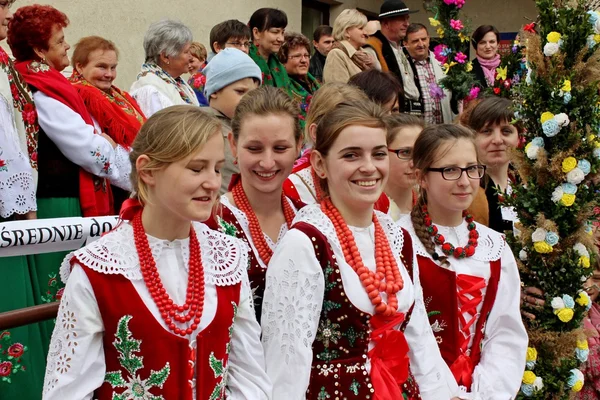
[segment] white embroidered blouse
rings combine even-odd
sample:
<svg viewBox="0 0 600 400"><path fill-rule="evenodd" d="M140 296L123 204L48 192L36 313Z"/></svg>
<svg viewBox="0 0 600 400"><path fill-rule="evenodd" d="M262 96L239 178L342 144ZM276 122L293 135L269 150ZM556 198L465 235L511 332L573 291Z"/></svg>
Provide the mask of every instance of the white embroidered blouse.
<svg viewBox="0 0 600 400"><path fill-rule="evenodd" d="M101 386L105 378L106 369L102 339L104 330L103 322L92 287L83 269L76 263L71 273L68 261L74 253L89 268L102 273L122 275L131 281L137 293L161 326L168 329L143 280L133 237L133 228L128 224L124 224L119 228L95 242L67 256L61 267L61 278L67 282L49 349L43 396L44 400L91 399L95 390ZM194 223L201 249L205 278L205 296L203 313L197 330L187 337L194 348L196 336L212 322L218 309L216 286L226 286L242 282L240 300L231 342L226 388L229 399L261 400L270 398L271 384L265 372L263 351L260 341L260 327L256 320L246 270L247 260L247 248L241 241L212 230L200 223ZM187 288L189 253L189 239L171 241L161 240L148 235L151 251L156 261L160 277L167 292L177 304L184 304Z"/></svg>
<svg viewBox="0 0 600 400"><path fill-rule="evenodd" d="M500 279L495 302L485 326L485 335L483 339L481 360L474 370L471 392L467 393L464 387L461 387L460 398L472 400L504 400L514 398L519 390L525 365L525 359L528 340L528 336L521 319L520 308L520 278L515 259L502 234L498 233L487 227L476 223L476 228L479 234L478 244L474 256L464 259L448 258L449 268L456 273L482 277L488 282L491 274L490 262L500 259L501 263ZM469 232L465 221L455 228L437 225L439 233L443 235L446 241L456 246L464 246L468 241ZM413 239L416 254L432 259L421 242L417 237L409 215L399 220L397 224L407 230ZM475 323L470 327L472 343L475 331ZM441 247L437 245L436 251L442 255ZM472 316L465 313L465 318L468 322ZM477 307L478 313L482 306L482 301ZM481 293L485 297L485 288Z"/></svg>
<svg viewBox="0 0 600 400"><path fill-rule="evenodd" d="M261 325L263 334L262 339L265 350L267 373L274 383L273 399L303 400L309 383L313 356L312 345L316 337L324 296L324 278L322 268L315 254L311 239L298 229L291 229L280 242L269 264L267 273ZM404 287L397 295L399 312L406 312L415 303L411 318L404 333L410 348L409 355L412 370L424 400L451 399L458 391L456 382L442 358L427 319L417 273L414 285L400 259L399 252L404 243L403 235L391 219L382 213L376 213L393 250L404 281ZM326 237L332 248L338 263L344 288L349 300L361 311L373 315L374 307L354 270L345 262L342 250L333 225L317 205L309 205L300 210L294 222L304 221L314 226ZM370 270L375 270L374 239L374 224L367 228L351 228L364 263ZM370 370L370 364L368 359L366 368ZM382 294L385 301L388 295Z"/></svg>

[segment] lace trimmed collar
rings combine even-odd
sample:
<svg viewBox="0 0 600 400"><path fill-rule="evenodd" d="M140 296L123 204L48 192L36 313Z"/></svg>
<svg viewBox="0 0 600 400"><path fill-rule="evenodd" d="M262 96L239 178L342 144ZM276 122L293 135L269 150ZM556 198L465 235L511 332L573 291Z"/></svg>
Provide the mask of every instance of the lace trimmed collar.
<svg viewBox="0 0 600 400"><path fill-rule="evenodd" d="M123 223L120 227L85 247L70 253L64 259L60 269L61 280L66 283L70 273L72 257L76 257L78 262L95 271L107 274L120 274L130 280L139 280L143 279L133 238L133 229L129 223ZM193 222L199 240L206 282L219 286L233 285L241 281L248 262L248 248L242 241L213 230L202 223ZM158 260L163 250L168 247L177 247L181 249L186 270L189 262L189 239L170 241L158 239L148 235L148 239L153 257Z"/></svg>
<svg viewBox="0 0 600 400"><path fill-rule="evenodd" d="M506 245L505 239L503 235L487 227L476 222L477 230L479 234L478 245L472 259L484 262L490 262L500 259ZM415 233L410 214L401 218L397 223L407 230L410 235L414 238L413 243L415 252L419 255L432 259L432 257L427 251ZM458 244L468 242L468 237L469 233L466 222L464 220L462 224L456 227L448 227L437 225L439 233L448 239L456 236L458 239ZM439 254L443 254L439 245L436 245L436 249Z"/></svg>

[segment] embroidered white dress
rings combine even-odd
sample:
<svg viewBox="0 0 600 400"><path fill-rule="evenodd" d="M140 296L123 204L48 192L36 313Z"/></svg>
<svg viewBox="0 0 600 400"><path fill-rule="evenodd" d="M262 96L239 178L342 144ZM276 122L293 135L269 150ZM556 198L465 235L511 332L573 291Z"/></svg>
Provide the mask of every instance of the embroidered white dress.
<svg viewBox="0 0 600 400"><path fill-rule="evenodd" d="M155 74L149 73L139 78L131 85L130 94L137 102L144 115L148 118L155 113L165 108L175 105L182 105L189 104L184 101L175 85L166 82ZM199 106L198 100L192 88L182 79L181 86L192 103L192 105Z"/></svg>
<svg viewBox="0 0 600 400"><path fill-rule="evenodd" d="M103 346L104 325L95 295L89 279L80 265L76 263L70 273L69 260L73 254L90 269L106 274L119 274L128 279L147 308L164 329L168 330L143 279L133 238L133 229L128 223L95 242L67 256L61 268L61 278L67 281L50 347L45 380L43 400L91 399L94 391L102 385L105 379L106 369ZM229 399L257 400L270 398L271 384L264 371L264 358L260 338L260 328L255 318L251 293L246 272L247 256L247 247L237 240L213 231L203 224L193 223L200 245L205 278L205 296L202 317L196 331L186 337L193 349L197 335L211 323L217 310L217 286L228 286L242 282L240 300L235 319L225 387ZM189 239L171 241L161 240L148 235L150 246L164 287L176 304L183 304L186 296L189 255Z"/></svg>
<svg viewBox="0 0 600 400"><path fill-rule="evenodd" d="M265 350L267 372L273 383L273 399L304 400L310 380L313 357L313 343L316 338L324 300L325 284L323 269L316 255L310 238L300 230L292 228L281 240L269 264L263 308L262 323L262 340ZM404 288L397 294L399 312L406 313L414 303L411 319L404 332L409 348L411 370L418 384L423 400L449 399L458 392L456 383L440 354L427 319L417 274L414 285L400 259L399 249L403 247L404 239L402 233L390 218L380 212L376 212L392 248L404 282ZM318 205L309 205L300 210L293 223L306 222L314 227L326 237L333 250L341 276L343 288L350 302L363 313L374 315L374 307L354 270L345 262L342 250L333 225ZM374 224L367 228L351 228L365 266L375 271L374 241ZM367 358L366 369L370 371L370 362ZM385 302L387 296L384 292L382 296ZM374 345L371 340L369 349Z"/></svg>
<svg viewBox="0 0 600 400"><path fill-rule="evenodd" d="M476 223L476 228L479 234L478 244L474 256L464 259L448 258L448 269L456 273L483 278L487 286L481 291L484 297L491 274L490 261L500 260L501 266L500 278L495 300L485 326L485 332L482 342L481 359L473 373L473 382L469 393L461 386L460 398L472 400L505 400L515 398L520 387L525 364L525 358L528 341L528 336L521 319L520 308L520 279L515 259L503 236L489 228ZM465 221L461 225L454 227L437 226L440 234L444 236L445 240L456 247L465 245L468 241L469 232ZM433 260L417 237L409 215L398 221L398 225L407 230L412 237L417 255ZM469 349L474 338L476 323L470 326ZM462 315L466 322L473 317L466 313ZM443 254L440 246L436 246L437 254ZM477 307L477 313L482 309L483 301ZM445 328L442 326L434 326L434 330ZM456 296L456 293L448 293L448 296ZM425 299L426 304L431 300Z"/></svg>

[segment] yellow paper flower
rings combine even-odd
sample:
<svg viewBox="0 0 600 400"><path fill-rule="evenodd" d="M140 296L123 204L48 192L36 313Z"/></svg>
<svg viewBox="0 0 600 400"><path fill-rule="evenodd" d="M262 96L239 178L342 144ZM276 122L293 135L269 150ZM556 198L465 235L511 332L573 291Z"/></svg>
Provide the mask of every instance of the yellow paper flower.
<svg viewBox="0 0 600 400"><path fill-rule="evenodd" d="M562 91L565 92L570 92L572 89L571 85L571 81L570 80L566 80L563 82L563 86L561 88Z"/></svg>
<svg viewBox="0 0 600 400"><path fill-rule="evenodd" d="M527 151L531 146L533 144L530 142L528 143L527 144L524 149L525 151L526 153Z"/></svg>
<svg viewBox="0 0 600 400"><path fill-rule="evenodd" d="M472 65L473 64L469 61L470 62L466 63L465 70L467 72L471 72L473 68Z"/></svg>
<svg viewBox="0 0 600 400"><path fill-rule="evenodd" d="M527 384L531 385L535 382L536 376L532 371L525 371L523 375L522 383Z"/></svg>
<svg viewBox="0 0 600 400"><path fill-rule="evenodd" d="M584 340L578 340L577 343L577 348L581 350L587 350L589 349L588 342L585 338Z"/></svg>
<svg viewBox="0 0 600 400"><path fill-rule="evenodd" d="M573 157L568 157L563 160L562 165L562 172L567 173L577 167L577 160Z"/></svg>
<svg viewBox="0 0 600 400"><path fill-rule="evenodd" d="M586 256L581 256L579 259L579 266L583 266L585 268L589 268L590 266L590 258ZM585 305L587 305L586 303Z"/></svg>
<svg viewBox="0 0 600 400"><path fill-rule="evenodd" d="M471 39L466 35L464 35L461 31L458 36L462 43L463 42L467 42Z"/></svg>
<svg viewBox="0 0 600 400"><path fill-rule="evenodd" d="M593 40L597 43L600 43L600 34L595 34L593 38L595 39Z"/></svg>
<svg viewBox="0 0 600 400"><path fill-rule="evenodd" d="M553 43L557 43L559 42L561 38L561 34L555 31L548 33L547 38L548 42Z"/></svg>
<svg viewBox="0 0 600 400"><path fill-rule="evenodd" d="M590 298L583 292L581 292L576 300L576 302L580 305L584 307L588 305L590 301ZM587 341L586 342L587 344Z"/></svg>
<svg viewBox="0 0 600 400"><path fill-rule="evenodd" d="M541 123L543 123L554 118L554 114L550 112L544 112L541 116Z"/></svg>
<svg viewBox="0 0 600 400"><path fill-rule="evenodd" d="M545 242L535 242L534 244L534 248L536 252L543 254L551 253L553 251L553 247L547 243Z"/></svg>
<svg viewBox="0 0 600 400"><path fill-rule="evenodd" d="M447 74L452 67L458 64L457 63L457 62L452 61L450 64L446 63L443 65L444 69L444 73Z"/></svg>
<svg viewBox="0 0 600 400"><path fill-rule="evenodd" d="M439 37L440 38L444 38L444 34L445 32L443 28L442 27L438 27L437 32L437 33Z"/></svg>
<svg viewBox="0 0 600 400"><path fill-rule="evenodd" d="M572 320L572 319L574 315L574 310L569 308L561 308L563 309L555 310L554 312L562 322L567 323Z"/></svg>
<svg viewBox="0 0 600 400"><path fill-rule="evenodd" d="M499 67L496 70L497 73L496 80L506 80L507 78L507 66L503 68Z"/></svg>
<svg viewBox="0 0 600 400"><path fill-rule="evenodd" d="M565 194L567 193L563 194L560 200L560 204L564 206L568 207L572 206L576 198L576 196L572 194Z"/></svg>
<svg viewBox="0 0 600 400"><path fill-rule="evenodd" d="M440 26L440 22L437 19L433 18L430 17L429 20L430 25L433 27L435 27Z"/></svg>
<svg viewBox="0 0 600 400"><path fill-rule="evenodd" d="M581 381L577 381L573 387L572 386L572 391L577 392L581 391L583 386L583 382Z"/></svg>
<svg viewBox="0 0 600 400"><path fill-rule="evenodd" d="M537 351L536 349L532 347L528 347L527 350L526 357L526 361L528 362L532 362L537 361L537 355L538 357Z"/></svg>

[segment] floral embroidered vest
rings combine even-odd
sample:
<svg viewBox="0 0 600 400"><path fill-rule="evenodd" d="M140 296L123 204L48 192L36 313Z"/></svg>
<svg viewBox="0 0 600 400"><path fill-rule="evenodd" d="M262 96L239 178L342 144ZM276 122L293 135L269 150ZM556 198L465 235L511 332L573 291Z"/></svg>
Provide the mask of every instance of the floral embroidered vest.
<svg viewBox="0 0 600 400"><path fill-rule="evenodd" d="M313 351L313 358L310 381L306 396L307 400L344 399L357 399L397 400L376 394L371 379L366 369L366 362L369 355L368 347L374 318L355 307L348 299L342 283L342 279L333 250L324 235L313 226L304 222L299 222L293 227L303 232L312 240L316 256L322 265L325 279L325 290L320 321L315 341L312 345ZM408 367L408 378L399 386L405 400L414 400L421 399L418 386L411 372L407 354L401 356ZM412 260L412 245L409 235L405 233L402 253L404 260ZM403 320L400 330L404 332L412 311L412 306ZM412 277L412 267L407 265L410 274Z"/></svg>
<svg viewBox="0 0 600 400"><path fill-rule="evenodd" d="M442 356L450 368L459 385L464 386L469 390L472 382L472 374L481 357L481 347L485 332L485 324L493 306L497 292L500 277L501 265L500 259L490 262L491 274L486 286L484 278L461 274L457 275L454 271L441 267L430 258L417 255L421 284L430 323L435 337L439 345ZM482 306L478 315L475 310L471 314L473 321L467 321L461 312L469 313L468 307L473 309L482 301ZM473 343L469 346L471 324L475 324ZM482 297L481 290L487 286L486 292ZM461 330L470 332L466 336Z"/></svg>
<svg viewBox="0 0 600 400"><path fill-rule="evenodd" d="M90 281L99 307L105 329L103 344L105 354L106 374L104 384L94 393L97 400L145 398L168 400L172 399L191 400L194 389L197 400L224 400L228 366L228 358L233 325L239 301L241 283L229 286L217 286L218 307L213 321L197 335L196 340L191 343L185 338L174 335L161 326L143 302L129 279L119 274L106 274L92 270L79 261Z"/></svg>

